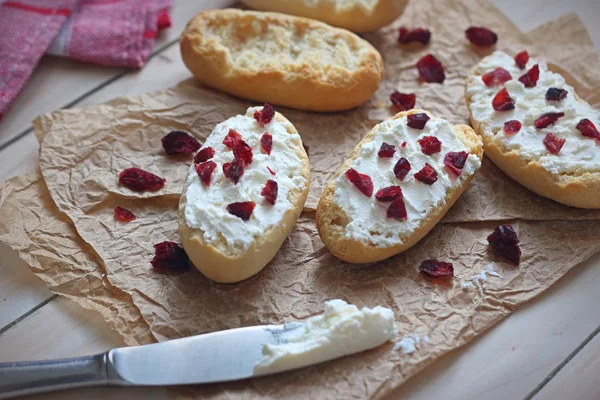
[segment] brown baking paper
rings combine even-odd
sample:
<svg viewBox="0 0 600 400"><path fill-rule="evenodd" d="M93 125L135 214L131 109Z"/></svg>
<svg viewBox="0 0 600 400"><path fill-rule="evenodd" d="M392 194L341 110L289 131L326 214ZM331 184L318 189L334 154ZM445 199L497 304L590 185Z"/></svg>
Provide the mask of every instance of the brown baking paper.
<svg viewBox="0 0 600 400"><path fill-rule="evenodd" d="M152 245L163 240L178 240L176 206L191 157L166 158L159 139L171 129L187 130L203 141L217 122L244 111L250 103L195 86L191 79L172 89L117 99L102 105L44 115L34 123L42 145L40 164L51 196L44 195L44 183L29 176L29 192L18 179L8 183L1 192L0 239L10 244L50 284L67 272L59 291L81 303L95 297L106 320L121 319L112 325L134 343L143 332L162 340L233 327L288 321L320 313L325 299L341 298L361 306L386 305L394 310L401 334L394 341L412 333L430 337L413 354L403 354L390 343L372 351L295 372L246 382L197 388L204 397L251 398L255 397L380 398L445 352L462 345L547 288L571 268L600 250L596 239L600 232L599 212L569 208L537 196L513 182L487 161L465 194L446 217L448 223L439 225L413 249L383 262L365 266L352 266L336 260L320 242L311 212L305 213L273 261L257 276L239 284L224 285L211 282L194 269L183 273L159 273L151 269ZM467 112L462 97L462 79L485 52L476 51L464 40L463 31L469 25L486 25L500 34L499 48L513 53L526 47L532 55L555 60L582 97L597 105L593 89L599 88L598 59L580 21L570 16L534 31L532 38L553 37L555 45L542 48L530 44L495 8L482 1L465 2L443 0L431 2L413 1L402 18L389 28L366 36L381 50L386 62L387 77L373 101L351 112L320 114L284 109L278 109L293 122L309 147L313 180L306 210L312 210L328 177L365 133L379 120L393 114L387 98L393 89L417 92L417 105L456 122L465 122ZM497 223L484 221L512 219L522 241L523 261L519 267L508 266L489 252L485 238ZM118 172L134 165L168 178L166 187L159 192L136 194L117 185ZM442 85L417 83L414 62L426 52L433 52L446 65L447 81ZM454 262L457 278L445 284L425 279L416 269L422 260L435 257ZM395 44L395 28L401 25L431 27L434 35L430 47L401 47ZM42 232L56 220L61 221L55 232L39 235L33 230L15 233L14 215L26 198L31 214L21 211L21 226L31 217ZM488 277L486 287L469 291L460 287L491 264L503 278ZM132 210L139 218L128 224L115 223L111 210L117 204ZM51 257L29 251L47 236L61 238L45 245ZM71 257L74 248L92 258L84 263ZM85 281L96 282L94 295L86 292ZM74 222L76 230L69 229L62 211ZM453 23L440 24L440 15ZM49 207L50 196L57 208ZM122 306L129 310L119 317Z"/></svg>

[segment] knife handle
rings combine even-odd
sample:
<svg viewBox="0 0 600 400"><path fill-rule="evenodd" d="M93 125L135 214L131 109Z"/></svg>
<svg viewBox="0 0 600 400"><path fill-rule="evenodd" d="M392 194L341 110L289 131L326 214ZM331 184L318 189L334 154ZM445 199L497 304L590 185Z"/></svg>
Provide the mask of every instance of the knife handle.
<svg viewBox="0 0 600 400"><path fill-rule="evenodd" d="M5 399L13 397L66 389L90 386L105 386L109 384L122 384L112 371L109 359L109 353L99 354L99 355L59 360L27 362L0 363L0 399Z"/></svg>

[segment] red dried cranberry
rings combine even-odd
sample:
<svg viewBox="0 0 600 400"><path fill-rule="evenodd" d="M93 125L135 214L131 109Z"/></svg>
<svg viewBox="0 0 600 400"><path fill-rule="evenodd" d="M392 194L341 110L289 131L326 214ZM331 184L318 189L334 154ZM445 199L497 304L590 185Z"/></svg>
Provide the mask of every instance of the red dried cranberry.
<svg viewBox="0 0 600 400"><path fill-rule="evenodd" d="M275 176L276 174L276 172L271 169L271 168L267 166L268 167L266 167L271 174L271 175Z"/></svg>
<svg viewBox="0 0 600 400"><path fill-rule="evenodd" d="M416 100L416 95L413 93L408 94L397 92L399 91L395 91L390 95L390 99L393 105L397 107L401 111L407 111L414 108Z"/></svg>
<svg viewBox="0 0 600 400"><path fill-rule="evenodd" d="M522 51L515 56L515 62L518 67L518 68L523 69L525 68L527 63L529 60L529 55L527 51Z"/></svg>
<svg viewBox="0 0 600 400"><path fill-rule="evenodd" d="M492 105L494 110L499 111L508 111L514 109L515 105L514 100L510 96L507 89L503 88L496 94L492 101Z"/></svg>
<svg viewBox="0 0 600 400"><path fill-rule="evenodd" d="M162 270L185 270L189 269L189 259L184 249L174 242L166 241L154 245L155 252L154 257L150 262L153 267Z"/></svg>
<svg viewBox="0 0 600 400"><path fill-rule="evenodd" d="M194 163L198 164L202 162L204 162L214 157L215 151L212 147L205 147L198 152L194 158Z"/></svg>
<svg viewBox="0 0 600 400"><path fill-rule="evenodd" d="M491 246L497 253L505 258L515 265L519 264L521 255L521 251L519 245L518 246L519 240L516 233L511 225L500 225L494 229L493 233L488 236L487 240Z"/></svg>
<svg viewBox="0 0 600 400"><path fill-rule="evenodd" d="M558 101L562 100L567 97L568 91L565 90L560 88L549 88L546 93L545 97L547 101Z"/></svg>
<svg viewBox="0 0 600 400"><path fill-rule="evenodd" d="M303 147L308 157L309 155L310 157L309 151L310 147L309 149L309 146L308 146L303 143Z"/></svg>
<svg viewBox="0 0 600 400"><path fill-rule="evenodd" d="M438 177L437 173L433 167L427 163L425 165L419 172L415 173L414 178L426 184L431 185L437 181Z"/></svg>
<svg viewBox="0 0 600 400"><path fill-rule="evenodd" d="M494 70L482 75L482 80L487 87L491 87L491 86L503 84L508 81L512 79L511 74L506 70L500 67L499 67Z"/></svg>
<svg viewBox="0 0 600 400"><path fill-rule="evenodd" d="M371 197L373 192L373 184L371 179L368 175L360 173L352 168L348 169L345 174L345 175L349 181L353 183L362 193L368 197Z"/></svg>
<svg viewBox="0 0 600 400"><path fill-rule="evenodd" d="M543 141L543 143L549 152L553 154L558 154L563 146L565 142L566 139L562 138L559 137L552 133L548 133L545 137Z"/></svg>
<svg viewBox="0 0 600 400"><path fill-rule="evenodd" d="M265 103L262 110L257 111L254 113L254 117L260 126L263 126L271 122L275 114L275 111L272 105Z"/></svg>
<svg viewBox="0 0 600 400"><path fill-rule="evenodd" d="M277 197L278 191L278 185L276 181L272 180L268 180L265 185L261 192L261 194L269 203L274 205Z"/></svg>
<svg viewBox="0 0 600 400"><path fill-rule="evenodd" d="M600 133L592 121L586 118L579 121L576 127L581 133L583 136L588 137L599 139L600 139Z"/></svg>
<svg viewBox="0 0 600 400"><path fill-rule="evenodd" d="M504 130L506 134L515 134L519 132L522 126L522 124L517 120L509 120L504 123Z"/></svg>
<svg viewBox="0 0 600 400"><path fill-rule="evenodd" d="M131 190L136 191L143 191L148 190L153 191L161 189L167 180L156 175L141 169L133 167L123 170L119 175L119 182Z"/></svg>
<svg viewBox="0 0 600 400"><path fill-rule="evenodd" d="M398 198L391 203L387 210L386 214L387 218L402 219L407 219L407 214L405 204L403 198Z"/></svg>
<svg viewBox="0 0 600 400"><path fill-rule="evenodd" d="M387 202L395 200L398 198L402 198L403 194L401 188L398 186L388 186L377 191L376 196L375 194L376 199L380 201Z"/></svg>
<svg viewBox="0 0 600 400"><path fill-rule="evenodd" d="M389 144L385 142L383 142L378 152L378 156L384 158L392 158L396 150L395 146Z"/></svg>
<svg viewBox="0 0 600 400"><path fill-rule="evenodd" d="M448 262L444 262L434 259L430 259L422 262L419 267L419 270L427 275L434 277L453 277L454 273L453 264Z"/></svg>
<svg viewBox="0 0 600 400"><path fill-rule="evenodd" d="M539 116L535 121L535 125L536 129L542 129L547 127L556 123L559 118L564 117L565 114L562 112L548 112L550 113L545 113Z"/></svg>
<svg viewBox="0 0 600 400"><path fill-rule="evenodd" d="M405 142L404 140L401 145L402 148L405 148L407 144L406 140Z"/></svg>
<svg viewBox="0 0 600 400"><path fill-rule="evenodd" d="M236 131L232 129L231 128L223 141L223 144L231 148L233 148L235 144L239 141L243 140L243 137Z"/></svg>
<svg viewBox="0 0 600 400"><path fill-rule="evenodd" d="M200 148L200 144L197 139L185 132L181 131L172 131L161 139L162 145L168 155L181 154L190 154L196 151Z"/></svg>
<svg viewBox="0 0 600 400"><path fill-rule="evenodd" d="M431 155L440 152L442 144L436 137L432 136L423 136L418 142L421 148L422 153L427 155Z"/></svg>
<svg viewBox="0 0 600 400"><path fill-rule="evenodd" d="M523 83L525 87L529 88L534 87L535 87L539 78L540 73L538 64L535 64L530 70L519 78L519 81Z"/></svg>
<svg viewBox="0 0 600 400"><path fill-rule="evenodd" d="M414 129L423 130L426 124L430 119L430 118L427 114L423 113L419 113L415 114L411 114L407 116L407 125L412 128Z"/></svg>
<svg viewBox="0 0 600 400"><path fill-rule="evenodd" d="M114 207L114 214L116 219L121 221L124 222L128 222L132 221L136 219L136 216L130 211L126 209L119 206Z"/></svg>
<svg viewBox="0 0 600 400"><path fill-rule="evenodd" d="M233 147L233 151L234 157L243 161L246 166L252 163L253 158L253 154L252 149L245 141L241 140L235 143Z"/></svg>
<svg viewBox="0 0 600 400"><path fill-rule="evenodd" d="M238 202L229 204L226 208L229 213L238 217L245 221L249 220L254 208L255 208L255 203L251 201L246 202Z"/></svg>
<svg viewBox="0 0 600 400"><path fill-rule="evenodd" d="M421 28L417 28L412 30L405 28L400 28L399 30L398 43L406 44L412 42L419 42L423 44L428 44L430 40L431 36L431 32L429 30Z"/></svg>
<svg viewBox="0 0 600 400"><path fill-rule="evenodd" d="M434 82L441 83L445 80L445 76L444 69L440 61L436 59L433 55L429 54L419 60L417 64L417 68L421 79L426 82Z"/></svg>
<svg viewBox="0 0 600 400"><path fill-rule="evenodd" d="M496 34L488 28L482 27L471 27L465 31L466 37L473 45L480 47L488 47L493 45L497 42L498 38Z"/></svg>
<svg viewBox="0 0 600 400"><path fill-rule="evenodd" d="M396 164L393 171L397 179L401 181L403 180L411 169L411 165L410 164L406 158L400 158Z"/></svg>
<svg viewBox="0 0 600 400"><path fill-rule="evenodd" d="M210 186L211 179L213 172L217 166L216 162L210 161L198 164L195 164L195 169L202 183L206 186Z"/></svg>
<svg viewBox="0 0 600 400"><path fill-rule="evenodd" d="M260 142L262 151L266 153L268 155L270 155L272 150L272 136L269 132L265 132L262 136Z"/></svg>
<svg viewBox="0 0 600 400"><path fill-rule="evenodd" d="M243 161L239 159L235 158L232 162L223 164L223 172L225 176L230 179L236 185L239 181L239 180L244 173L245 169L245 165Z"/></svg>
<svg viewBox="0 0 600 400"><path fill-rule="evenodd" d="M460 175L468 157L468 153L464 151L459 152L449 152L445 155L444 160L444 165L451 171L458 176Z"/></svg>

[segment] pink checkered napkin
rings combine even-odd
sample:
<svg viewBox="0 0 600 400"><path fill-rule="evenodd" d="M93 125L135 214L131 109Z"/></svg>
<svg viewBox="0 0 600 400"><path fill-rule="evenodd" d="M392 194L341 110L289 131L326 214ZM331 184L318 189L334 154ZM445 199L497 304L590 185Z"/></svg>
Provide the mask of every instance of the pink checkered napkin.
<svg viewBox="0 0 600 400"><path fill-rule="evenodd" d="M42 55L46 52L88 62L111 66L142 68L150 53L158 31L171 25L169 10L174 0L0 0L0 118L25 84Z"/></svg>

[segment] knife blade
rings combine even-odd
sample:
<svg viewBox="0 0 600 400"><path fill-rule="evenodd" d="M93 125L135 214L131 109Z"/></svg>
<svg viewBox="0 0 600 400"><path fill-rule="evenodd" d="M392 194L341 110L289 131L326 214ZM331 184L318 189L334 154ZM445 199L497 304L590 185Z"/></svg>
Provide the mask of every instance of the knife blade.
<svg viewBox="0 0 600 400"><path fill-rule="evenodd" d="M292 324L282 325L270 325L247 327L221 331L146 345L112 349L105 353L93 356L51 361L5 363L0 365L0 399L79 387L94 386L149 386L201 384L239 380L289 370L295 368L283 366L266 372L254 372L254 367L261 358L263 346L267 344L280 344L286 335L294 333L302 324Z"/></svg>

